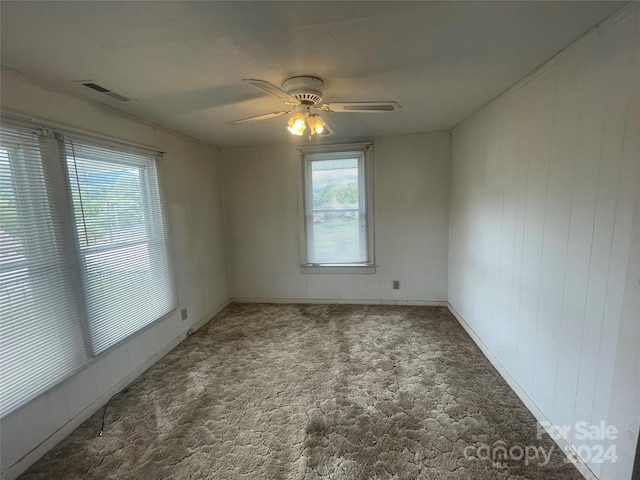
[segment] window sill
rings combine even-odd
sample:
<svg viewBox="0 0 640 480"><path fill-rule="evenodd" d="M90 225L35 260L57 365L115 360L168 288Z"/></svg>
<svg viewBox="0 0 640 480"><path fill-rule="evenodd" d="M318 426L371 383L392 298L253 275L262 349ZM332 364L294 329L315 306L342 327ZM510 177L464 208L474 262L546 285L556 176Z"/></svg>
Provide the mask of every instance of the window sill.
<svg viewBox="0 0 640 480"><path fill-rule="evenodd" d="M376 265L345 264L341 265L332 264L328 265L318 264L301 264L301 270L303 274L376 274Z"/></svg>

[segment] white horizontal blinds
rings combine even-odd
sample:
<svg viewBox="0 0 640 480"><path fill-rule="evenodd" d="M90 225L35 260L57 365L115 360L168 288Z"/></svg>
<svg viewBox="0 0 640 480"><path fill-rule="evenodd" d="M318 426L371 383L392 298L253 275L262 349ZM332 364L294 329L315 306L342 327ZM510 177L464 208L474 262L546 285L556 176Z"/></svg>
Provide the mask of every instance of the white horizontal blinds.
<svg viewBox="0 0 640 480"><path fill-rule="evenodd" d="M364 165L362 152L346 152L340 153L313 154L305 157L305 171L307 243L307 263L326 265L337 264L364 264L368 262L367 241L367 220L364 189Z"/></svg>
<svg viewBox="0 0 640 480"><path fill-rule="evenodd" d="M65 147L71 193L73 204L82 271L82 280L86 301L90 338L94 355L98 354L171 311L177 306L167 245L167 237L158 185L155 158L67 141Z"/></svg>
<svg viewBox="0 0 640 480"><path fill-rule="evenodd" d="M86 361L81 324L65 256L64 236L51 187L51 177L45 172L39 145L56 140L43 138L31 133L2 128L0 137L0 415L4 415L66 377Z"/></svg>

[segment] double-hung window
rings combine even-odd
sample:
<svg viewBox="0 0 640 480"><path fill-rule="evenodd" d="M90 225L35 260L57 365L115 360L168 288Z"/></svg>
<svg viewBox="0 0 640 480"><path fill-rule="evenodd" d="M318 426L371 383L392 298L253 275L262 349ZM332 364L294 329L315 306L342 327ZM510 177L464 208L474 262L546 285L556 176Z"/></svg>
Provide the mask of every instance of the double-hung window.
<svg viewBox="0 0 640 480"><path fill-rule="evenodd" d="M301 148L303 177L303 241L301 245L303 271L310 273L374 273L371 175L371 144L351 144L334 146L308 147Z"/></svg>
<svg viewBox="0 0 640 480"><path fill-rule="evenodd" d="M78 246L79 258L92 353L96 355L171 311L175 306L166 235L157 180L155 158L67 141L65 145L66 160L72 200Z"/></svg>
<svg viewBox="0 0 640 480"><path fill-rule="evenodd" d="M171 271L167 236L158 184L155 152L103 145L44 130L2 126L0 133L0 415L4 416L81 368L91 356L98 355L173 310L177 303Z"/></svg>

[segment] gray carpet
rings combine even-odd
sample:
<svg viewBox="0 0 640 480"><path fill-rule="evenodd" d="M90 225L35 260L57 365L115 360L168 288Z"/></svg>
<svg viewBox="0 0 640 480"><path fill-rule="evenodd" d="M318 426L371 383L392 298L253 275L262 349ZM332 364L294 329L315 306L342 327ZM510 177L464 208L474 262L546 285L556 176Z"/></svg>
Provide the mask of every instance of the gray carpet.
<svg viewBox="0 0 640 480"><path fill-rule="evenodd" d="M232 304L141 376L127 392L113 399L107 411L105 435L99 436L101 410L23 474L22 479L286 479L581 479L580 475L548 437L536 438L536 421L447 310L433 307ZM548 462L530 455L534 448L553 452ZM496 457L500 445L512 452L505 457ZM518 458L527 446L530 456Z"/></svg>

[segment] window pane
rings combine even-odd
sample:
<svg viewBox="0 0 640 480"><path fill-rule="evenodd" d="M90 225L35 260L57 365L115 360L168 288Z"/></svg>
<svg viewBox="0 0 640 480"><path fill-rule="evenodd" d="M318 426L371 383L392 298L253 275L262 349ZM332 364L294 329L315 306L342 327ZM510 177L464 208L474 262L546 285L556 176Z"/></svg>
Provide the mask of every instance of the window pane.
<svg viewBox="0 0 640 480"><path fill-rule="evenodd" d="M166 314L174 308L176 303L168 254L166 234L157 183L154 159L124 154L104 149L74 145L67 150L75 154L67 159L81 258L91 340L94 354L98 354Z"/></svg>
<svg viewBox="0 0 640 480"><path fill-rule="evenodd" d="M5 415L68 376L86 360L83 335L78 311L65 257L63 233L39 149L39 140L36 135L3 129L0 151L0 366L2 377L0 384L0 415Z"/></svg>
<svg viewBox="0 0 640 480"><path fill-rule="evenodd" d="M91 247L104 246L145 239L145 230L142 191L140 180L140 168L128 167L79 158L75 160L71 158L67 160L74 169L70 174L74 204L78 206L75 210L78 236L81 247Z"/></svg>
<svg viewBox="0 0 640 480"><path fill-rule="evenodd" d="M322 264L359 263L367 262L366 239L366 219L363 213L364 199L360 158L350 158L319 160L310 160L310 180L311 194L308 198L312 206L308 211L308 236L307 240L308 262Z"/></svg>

